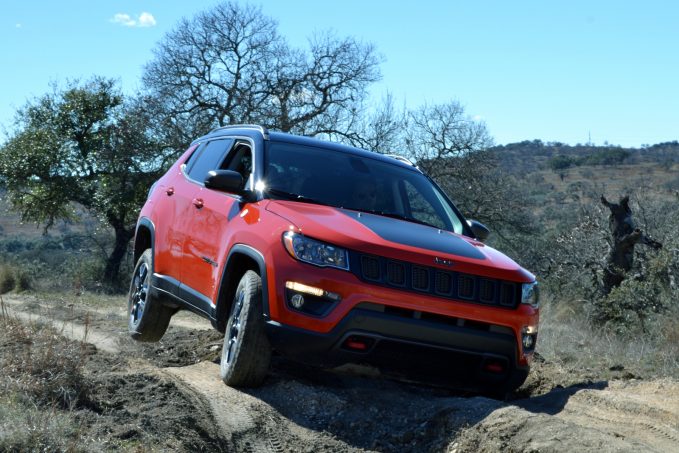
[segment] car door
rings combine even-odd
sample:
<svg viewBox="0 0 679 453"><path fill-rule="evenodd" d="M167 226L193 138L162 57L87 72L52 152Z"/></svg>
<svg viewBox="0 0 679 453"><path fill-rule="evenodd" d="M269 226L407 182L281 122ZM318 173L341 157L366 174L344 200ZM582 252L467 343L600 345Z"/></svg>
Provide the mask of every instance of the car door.
<svg viewBox="0 0 679 453"><path fill-rule="evenodd" d="M178 200L184 209L181 213L177 213L175 227L179 231L176 236L181 236L182 241L180 245L181 249L179 264L182 285L191 288L195 278L193 274L196 267L195 259L200 259L193 251L193 247L187 246L198 238L202 238L208 233L197 226L196 217L200 215L203 205L201 192L208 172L218 167L233 143L233 139L227 138L221 138L207 141L203 146L197 158L183 169L185 186L181 194L182 199ZM182 294L178 294L184 298Z"/></svg>
<svg viewBox="0 0 679 453"><path fill-rule="evenodd" d="M203 185L195 194L195 205L196 210L190 218L190 233L187 237L184 246L185 261L183 283L199 298L203 298L204 302L212 302L211 298L215 293L221 277L221 266L227 251L230 224L238 215L243 207L239 196L207 188ZM252 145L248 142L236 139L225 158L212 169L225 169L237 171L243 176L244 184L250 184L250 177L252 170Z"/></svg>
<svg viewBox="0 0 679 453"><path fill-rule="evenodd" d="M164 277L170 277L178 285L181 278L180 266L183 250L184 236L186 229L183 225L183 216L187 209L196 186L187 179L184 169L193 165L205 144L197 144L190 147L189 159L175 171L160 180L154 190L159 195L155 197L154 215L153 222L155 227L154 260L154 271ZM167 290L174 291L169 286Z"/></svg>

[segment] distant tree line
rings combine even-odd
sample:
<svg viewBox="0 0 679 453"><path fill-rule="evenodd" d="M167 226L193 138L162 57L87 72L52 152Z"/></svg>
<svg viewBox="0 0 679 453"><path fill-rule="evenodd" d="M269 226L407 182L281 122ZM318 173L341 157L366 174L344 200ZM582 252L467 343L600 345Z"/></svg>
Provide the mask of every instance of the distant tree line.
<svg viewBox="0 0 679 453"><path fill-rule="evenodd" d="M617 148L607 148L605 149L596 151L589 155L579 157L564 155L558 155L549 159L548 166L555 171L561 170L576 166L587 165L616 165L621 164L632 154L628 150Z"/></svg>
<svg viewBox="0 0 679 453"><path fill-rule="evenodd" d="M679 162L679 142L675 141L666 142L653 145L644 145L639 148L629 148L608 144L601 145L585 144L570 145L559 142L545 142L541 140L527 140L525 141L490 147L489 151L494 154L503 168L512 173L532 172L541 169L551 169L558 170L581 165L594 165L633 164L645 162L659 163L668 165Z"/></svg>

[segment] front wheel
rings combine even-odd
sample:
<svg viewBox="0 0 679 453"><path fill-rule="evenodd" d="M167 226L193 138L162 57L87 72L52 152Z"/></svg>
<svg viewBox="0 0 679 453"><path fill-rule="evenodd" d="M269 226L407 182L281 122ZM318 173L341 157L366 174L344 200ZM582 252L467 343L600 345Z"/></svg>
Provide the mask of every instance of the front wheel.
<svg viewBox="0 0 679 453"><path fill-rule="evenodd" d="M128 298L128 332L133 339L143 342L156 342L160 340L166 331L174 311L170 308L164 305L158 300L152 297L150 290L150 285L152 269L152 249L147 249L142 254L136 264L132 277Z"/></svg>
<svg viewBox="0 0 679 453"><path fill-rule="evenodd" d="M247 271L241 279L236 290L225 332L224 343L222 350L220 367L222 380L229 386L240 387L255 387L261 385L267 375L271 358L271 349L264 328L262 305L262 284L260 276L255 271Z"/></svg>

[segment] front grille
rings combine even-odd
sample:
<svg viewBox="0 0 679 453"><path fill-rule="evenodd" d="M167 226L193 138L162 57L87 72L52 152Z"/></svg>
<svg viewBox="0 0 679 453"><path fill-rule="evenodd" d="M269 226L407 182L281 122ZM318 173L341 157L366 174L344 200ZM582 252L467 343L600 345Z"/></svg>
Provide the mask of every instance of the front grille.
<svg viewBox="0 0 679 453"><path fill-rule="evenodd" d="M493 305L510 308L515 308L520 300L520 284L506 281L486 278L454 271L446 271L439 268L423 266L377 256L352 253L350 258L354 264L349 267L362 280L381 285L421 293L427 293L434 296L487 305Z"/></svg>

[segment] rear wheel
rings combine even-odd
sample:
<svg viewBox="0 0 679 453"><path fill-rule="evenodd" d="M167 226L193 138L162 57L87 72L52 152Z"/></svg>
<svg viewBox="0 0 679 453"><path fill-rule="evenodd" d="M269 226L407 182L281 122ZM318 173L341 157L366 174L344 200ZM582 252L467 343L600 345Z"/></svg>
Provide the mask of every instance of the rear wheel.
<svg viewBox="0 0 679 453"><path fill-rule="evenodd" d="M261 385L267 375L271 358L271 348L264 327L262 307L262 284L260 276L255 271L247 271L241 279L235 292L230 314L226 328L221 358L221 377L227 385L237 387L253 387Z"/></svg>
<svg viewBox="0 0 679 453"><path fill-rule="evenodd" d="M133 339L143 342L155 342L161 339L167 329L174 310L165 306L157 299L152 297L150 290L150 285L152 269L152 249L147 249L142 254L136 264L132 277L128 298L128 332Z"/></svg>

